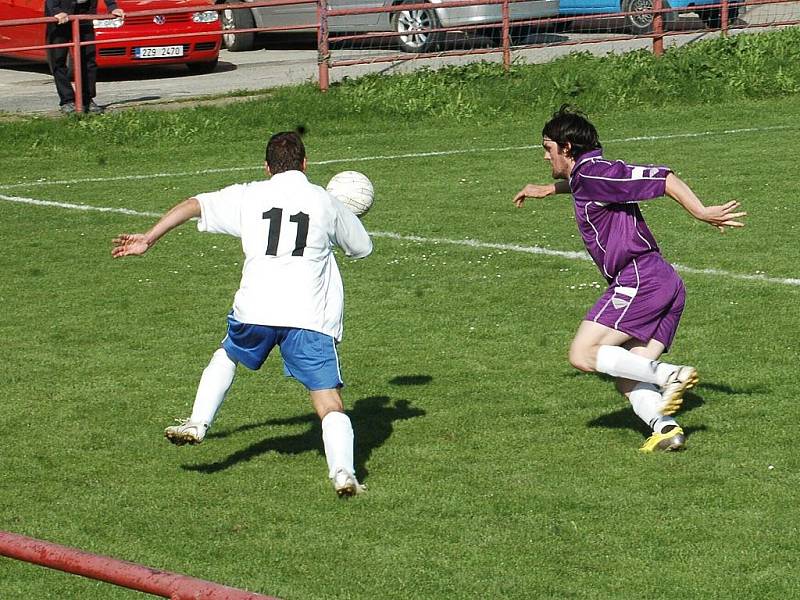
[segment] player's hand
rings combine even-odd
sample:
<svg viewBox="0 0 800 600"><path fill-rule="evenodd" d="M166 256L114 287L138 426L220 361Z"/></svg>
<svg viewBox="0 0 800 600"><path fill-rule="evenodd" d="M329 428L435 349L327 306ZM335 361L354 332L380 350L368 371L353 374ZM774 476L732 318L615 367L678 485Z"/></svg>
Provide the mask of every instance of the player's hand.
<svg viewBox="0 0 800 600"><path fill-rule="evenodd" d="M125 14L123 9L119 8L112 10L111 14L118 17L123 18Z"/></svg>
<svg viewBox="0 0 800 600"><path fill-rule="evenodd" d="M543 198L556 192L553 184L546 185L528 184L515 195L513 202L517 208L521 208L527 198Z"/></svg>
<svg viewBox="0 0 800 600"><path fill-rule="evenodd" d="M68 22L68 13L64 12L60 12L52 16L57 19L58 24L64 24Z"/></svg>
<svg viewBox="0 0 800 600"><path fill-rule="evenodd" d="M128 256L140 256L146 253L150 246L145 234L138 233L136 234L121 234L113 239L114 247L112 250L112 258L118 258Z"/></svg>
<svg viewBox="0 0 800 600"><path fill-rule="evenodd" d="M701 220L706 222L724 232L726 227L743 227L745 224L737 220L747 215L745 211L738 211L741 205L739 201L730 201L722 205L710 206L704 208Z"/></svg>

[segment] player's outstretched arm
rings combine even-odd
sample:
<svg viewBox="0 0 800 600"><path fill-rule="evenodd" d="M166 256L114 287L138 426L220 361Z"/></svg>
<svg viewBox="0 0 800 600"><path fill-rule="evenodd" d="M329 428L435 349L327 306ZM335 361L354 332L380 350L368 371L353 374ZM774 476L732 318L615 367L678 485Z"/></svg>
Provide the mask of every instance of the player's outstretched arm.
<svg viewBox="0 0 800 600"><path fill-rule="evenodd" d="M697 219L716 227L723 233L726 227L743 227L744 223L737 220L747 215L745 211L739 211L741 204L737 201L730 201L722 205L706 206L701 202L687 184L671 172L666 179L666 194L678 202L688 212Z"/></svg>
<svg viewBox="0 0 800 600"><path fill-rule="evenodd" d="M145 254L161 237L174 228L193 218L201 216L201 210L199 202L194 198L189 198L170 209L147 233L121 234L113 239L112 258L118 258L128 256L139 256Z"/></svg>
<svg viewBox="0 0 800 600"><path fill-rule="evenodd" d="M570 193L569 183L565 180L560 180L553 183L544 185L538 184L528 184L514 196L513 202L517 208L521 208L527 198L542 198L556 194Z"/></svg>
<svg viewBox="0 0 800 600"><path fill-rule="evenodd" d="M348 257L353 258L364 258L371 254L373 247L371 238L358 217L338 201L336 201L337 219L336 218L335 241L336 245L343 249Z"/></svg>

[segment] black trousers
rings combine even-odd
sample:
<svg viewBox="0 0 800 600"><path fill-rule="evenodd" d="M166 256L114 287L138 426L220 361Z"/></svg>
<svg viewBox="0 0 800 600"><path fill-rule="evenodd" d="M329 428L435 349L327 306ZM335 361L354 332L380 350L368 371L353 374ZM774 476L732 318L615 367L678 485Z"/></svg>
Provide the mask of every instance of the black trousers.
<svg viewBox="0 0 800 600"><path fill-rule="evenodd" d="M68 65L69 47L48 49L47 53L48 61L55 83L61 105L75 101L75 95ZM97 66L96 61L96 48L93 44L81 47L82 100L85 108L96 95ZM72 22L61 25L49 23L46 30L48 44L68 43L72 41ZM93 41L95 37L92 20L80 21L80 41ZM76 14L88 11L89 3L77 5Z"/></svg>

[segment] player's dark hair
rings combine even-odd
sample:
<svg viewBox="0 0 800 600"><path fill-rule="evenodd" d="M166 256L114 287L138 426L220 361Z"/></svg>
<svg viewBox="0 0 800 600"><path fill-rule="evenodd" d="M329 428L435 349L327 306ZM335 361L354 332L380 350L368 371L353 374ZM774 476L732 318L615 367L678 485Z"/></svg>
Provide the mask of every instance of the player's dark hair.
<svg viewBox="0 0 800 600"><path fill-rule="evenodd" d="M559 147L565 147L568 142L571 147L568 155L574 159L585 153L593 150L602 149L597 131L593 124L576 107L564 104L560 108L544 126L542 135L556 142Z"/></svg>
<svg viewBox="0 0 800 600"><path fill-rule="evenodd" d="M266 148L266 162L272 175L291 170L302 170L302 165L306 156L304 145L300 136L297 132L281 132L273 135L268 142Z"/></svg>

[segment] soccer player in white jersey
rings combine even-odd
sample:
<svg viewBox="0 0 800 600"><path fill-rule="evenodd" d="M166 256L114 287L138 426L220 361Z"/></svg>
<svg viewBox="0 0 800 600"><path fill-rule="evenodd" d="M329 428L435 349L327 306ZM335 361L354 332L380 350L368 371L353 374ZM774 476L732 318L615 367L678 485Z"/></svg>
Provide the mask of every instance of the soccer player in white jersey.
<svg viewBox="0 0 800 600"><path fill-rule="evenodd" d="M641 448L643 452L681 450L685 444L685 433L672 416L681 406L684 392L698 383L698 375L694 367L669 364L659 359L673 341L684 306L685 292L682 280L661 254L655 239L644 221L638 203L666 195L672 198L694 217L720 229L744 226L737 219L746 215L735 200L716 206L705 206L690 188L669 167L631 164L605 159L596 129L583 115L567 106L563 106L545 125L542 132L544 157L550 164L555 184L527 184L514 198L515 205L520 208L527 198L542 198L555 194L571 193L573 199L576 221L587 251L607 281L609 287L587 314L574 337L569 354L571 364L581 371L605 373L616 378L619 391L628 397L634 412L654 431Z"/></svg>
<svg viewBox="0 0 800 600"><path fill-rule="evenodd" d="M332 248L339 245L349 257L364 258L372 252L372 241L359 219L324 189L309 182L305 174L307 163L304 145L298 133L284 132L273 135L267 144L265 168L269 179L230 186L215 192L199 194L174 206L146 233L122 234L114 239L113 258L145 254L165 233L193 218L199 218L198 231L227 234L241 238L245 258L240 285L228 318L227 334L204 371L198 387L191 416L182 423L165 429L167 439L177 445L201 443L234 379L236 367L240 363L253 370L259 369L276 344L280 349L286 375L296 378L309 390L312 404L322 423L322 435L330 479L338 496L352 496L364 490L355 477L352 423L344 411L339 389L343 385L335 345L342 338L343 286Z"/></svg>

